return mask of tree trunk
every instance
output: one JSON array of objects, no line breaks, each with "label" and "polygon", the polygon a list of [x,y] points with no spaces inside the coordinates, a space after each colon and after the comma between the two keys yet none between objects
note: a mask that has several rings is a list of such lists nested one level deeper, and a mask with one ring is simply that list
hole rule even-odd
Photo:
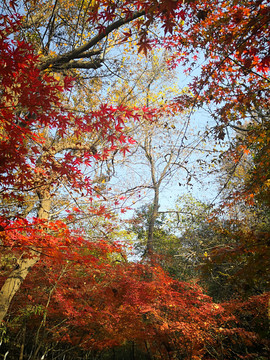
[{"label": "tree trunk", "polygon": [[[21,257],[21,258],[17,260],[16,267],[10,274],[6,280],[0,292],[0,324],[5,317],[7,313],[13,298],[19,289],[22,283],[23,282],[33,266],[39,261],[40,257],[40,253],[32,249],[30,253],[30,257],[26,258]],[[37,191],[40,202],[39,205],[38,214],[38,218],[46,220],[49,218],[49,214],[51,206],[51,198],[50,193],[48,188],[44,188],[44,189]]]},{"label": "tree trunk", "polygon": [[28,274],[30,270],[38,261],[40,257],[35,251],[31,252],[32,257],[26,259],[18,260],[16,265],[16,269],[11,272],[9,276],[6,280],[0,292],[0,323],[6,315],[12,300],[14,296],[19,289],[22,283]]},{"label": "tree trunk", "polygon": [[154,231],[155,223],[157,219],[158,215],[159,201],[159,186],[156,184],[154,184],[154,190],[155,194],[154,197],[153,206],[150,215],[148,230],[147,242],[146,249],[146,254],[151,257],[154,251]]},{"label": "tree trunk", "polygon": [[21,348],[20,349],[20,353],[19,360],[23,360],[24,356],[25,339],[26,335],[26,324],[24,323],[22,338]]}]

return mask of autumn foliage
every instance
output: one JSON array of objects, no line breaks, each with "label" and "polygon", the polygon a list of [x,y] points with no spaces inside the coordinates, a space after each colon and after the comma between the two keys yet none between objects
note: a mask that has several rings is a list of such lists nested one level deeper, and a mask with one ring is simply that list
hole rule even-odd
[{"label": "autumn foliage", "polygon": [[[75,53],[70,50],[64,55],[51,55],[48,47],[37,52],[35,45],[23,40],[20,33],[24,18],[2,15],[0,19],[0,170],[1,214],[0,221],[1,271],[0,282],[2,287],[0,307],[2,320],[3,356],[13,345],[15,358],[23,359],[24,353],[35,359],[51,354],[72,359],[74,353],[92,356],[132,343],[149,359],[247,359],[267,352],[266,335],[262,328],[266,327],[268,296],[266,292],[243,300],[240,296],[222,304],[215,303],[198,284],[198,278],[189,283],[170,277],[162,268],[154,256],[133,262],[128,260],[127,249],[110,235],[113,231],[115,218],[112,210],[124,197],[107,201],[87,171],[95,164],[104,162],[118,150],[124,157],[133,141],[126,124],[157,122],[163,109],[94,103],[83,113],[70,110],[68,104],[69,93],[74,83],[80,80],[77,69],[99,69],[103,60],[91,64],[78,62]],[[173,68],[179,63],[190,66],[189,72],[203,54],[207,60],[200,75],[190,86],[190,90],[168,105],[170,113],[176,108],[193,108],[215,102],[216,137],[223,140],[226,126],[242,126],[244,119],[256,109],[255,115],[264,119],[269,91],[266,75],[269,69],[269,58],[264,41],[269,33],[269,6],[263,1],[240,1],[220,6],[220,2],[168,1],[122,1],[121,6],[111,1],[92,1],[87,12],[88,19],[97,33],[91,42],[95,45],[111,32],[124,24],[132,23],[138,52],[147,56],[149,51],[162,45],[169,51],[168,64]],[[269,200],[268,123],[263,122],[247,128],[247,138],[240,140],[230,153],[238,161],[243,153],[253,152],[255,165],[243,187],[233,198],[256,199],[268,204]],[[245,265],[235,277],[240,278],[249,266],[256,266],[254,274],[244,275],[258,280],[263,269],[258,265],[258,256],[264,257],[267,250],[268,232],[248,231],[230,232],[231,248],[213,248],[208,261],[218,262],[244,259]],[[165,36],[157,38],[147,29],[160,24]],[[75,224],[85,218],[97,220],[91,229]],[[130,29],[119,34],[119,45],[134,36]],[[87,58],[90,44],[78,48],[81,58]],[[84,206],[78,205],[78,198],[87,199]],[[67,192],[73,202],[72,207],[65,199]],[[60,209],[53,203],[62,196]],[[15,10],[16,1],[10,4]]]},{"label": "autumn foliage", "polygon": [[[235,328],[238,318],[222,306],[212,302],[197,285],[172,280],[158,266],[152,267],[136,264],[114,264],[106,260],[106,251],[112,251],[107,248],[103,253],[99,252],[99,261],[90,261],[78,264],[62,264],[43,259],[24,286],[12,308],[12,312],[17,314],[9,326],[14,331],[23,317],[29,330],[44,347],[53,341],[87,350],[98,351],[118,346],[131,341],[144,351],[148,351],[157,358],[178,356],[207,359],[212,350],[219,351],[221,356],[232,356],[230,341],[237,342],[240,338],[248,347],[257,339],[253,332],[248,329]],[[218,348],[222,341],[223,349]],[[25,303],[24,309],[19,305]],[[96,256],[99,250],[95,250]]]},{"label": "autumn foliage", "polygon": [[172,65],[179,63],[185,66],[187,73],[192,72],[200,62],[202,64],[199,76],[195,76],[193,81],[190,85],[191,94],[180,96],[177,103],[184,108],[188,106],[193,108],[210,105],[210,110],[217,123],[216,130],[219,138],[225,138],[224,128],[229,125],[242,125],[252,112],[256,113],[258,109],[262,115],[266,111],[269,105],[269,81],[268,77],[270,60],[269,53],[269,2],[263,1],[230,1],[226,2],[214,1],[204,3],[195,1],[189,2],[188,6],[182,5],[185,9],[185,21],[177,28],[177,33],[165,40],[168,47],[177,49],[173,56]]}]

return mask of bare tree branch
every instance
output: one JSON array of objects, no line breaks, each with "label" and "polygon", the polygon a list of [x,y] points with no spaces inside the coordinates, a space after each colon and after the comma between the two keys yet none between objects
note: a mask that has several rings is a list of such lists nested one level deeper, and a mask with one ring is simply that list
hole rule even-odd
[{"label": "bare tree branch", "polygon": [[85,57],[87,51],[96,45],[113,31],[120,28],[121,26],[126,24],[146,14],[144,10],[139,12],[134,12],[131,16],[124,18],[118,20],[108,26],[101,32],[95,36],[90,40],[86,43],[65,54],[55,57],[51,57],[41,63],[39,67],[42,71],[50,67],[57,69],[62,69],[67,67],[64,66],[70,62],[70,61],[78,58]]}]

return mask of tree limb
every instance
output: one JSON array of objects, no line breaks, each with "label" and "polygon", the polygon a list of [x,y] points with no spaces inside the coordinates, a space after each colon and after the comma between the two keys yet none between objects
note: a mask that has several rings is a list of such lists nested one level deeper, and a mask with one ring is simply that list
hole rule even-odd
[{"label": "tree limb", "polygon": [[72,60],[83,57],[85,56],[85,52],[87,51],[99,43],[103,39],[115,30],[119,28],[123,25],[128,23],[146,14],[144,10],[139,12],[135,12],[130,16],[126,18],[122,18],[116,21],[108,26],[101,32],[95,36],[90,40],[86,43],[63,55],[59,55],[56,57],[50,58],[43,62],[39,65],[40,70],[44,70],[50,67],[59,69],[64,67],[64,64],[68,64]]}]

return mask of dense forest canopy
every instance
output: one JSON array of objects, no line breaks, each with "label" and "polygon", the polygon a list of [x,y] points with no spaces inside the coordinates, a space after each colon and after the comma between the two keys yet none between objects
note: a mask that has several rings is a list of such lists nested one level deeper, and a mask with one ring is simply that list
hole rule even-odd
[{"label": "dense forest canopy", "polygon": [[[153,0],[124,1],[104,0],[4,0],[1,5],[0,26],[0,244],[1,248],[0,269],[0,353],[3,359],[202,359],[268,359],[270,306],[269,295],[269,203],[270,173],[269,120],[270,8],[267,0],[215,0],[211,1]],[[210,181],[211,202],[196,199],[195,184]],[[170,206],[165,208],[160,205],[165,196],[170,196]],[[200,116],[203,110],[209,121]],[[185,76],[185,87],[179,80]]]}]

